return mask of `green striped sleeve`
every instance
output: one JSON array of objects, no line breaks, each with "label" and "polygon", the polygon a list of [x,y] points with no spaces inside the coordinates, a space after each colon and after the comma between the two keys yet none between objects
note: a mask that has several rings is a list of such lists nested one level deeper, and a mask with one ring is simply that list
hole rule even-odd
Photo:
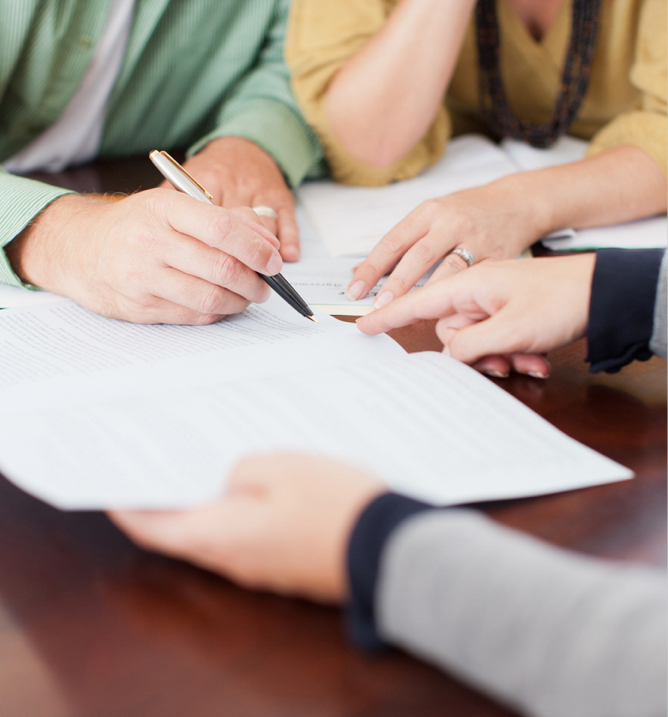
[{"label": "green striped sleeve", "polygon": [[312,132],[306,126],[303,119],[290,108],[279,101],[261,97],[244,99],[225,113],[221,125],[196,143],[187,153],[190,157],[216,138],[228,136],[241,137],[253,142],[270,155],[281,169],[291,187],[297,188],[307,175],[311,174],[322,157],[322,151],[318,142]]},{"label": "green striped sleeve", "polygon": [[24,285],[12,269],[3,248],[22,231],[38,213],[60,196],[74,193],[70,190],[56,187],[40,182],[12,175],[0,168],[0,283],[20,286]]},{"label": "green striped sleeve", "polygon": [[316,171],[323,157],[323,149],[317,137],[303,118],[291,89],[289,71],[283,56],[283,50],[289,7],[288,0],[277,1],[273,22],[267,34],[265,45],[254,68],[239,81],[232,92],[225,100],[218,116],[217,127],[194,145],[188,152],[189,157],[214,139],[226,136],[237,136],[254,142],[271,156],[282,170],[290,186],[294,188],[300,185],[304,178]]}]

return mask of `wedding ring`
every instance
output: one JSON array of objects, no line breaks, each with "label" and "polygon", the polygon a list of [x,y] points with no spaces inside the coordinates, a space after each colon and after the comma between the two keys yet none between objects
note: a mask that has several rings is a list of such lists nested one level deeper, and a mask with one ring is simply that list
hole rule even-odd
[{"label": "wedding ring", "polygon": [[472,253],[468,250],[464,248],[456,248],[450,253],[455,254],[465,261],[468,267],[471,267],[474,263],[474,258]]},{"label": "wedding ring", "polygon": [[259,216],[270,217],[268,218],[277,219],[278,216],[276,211],[271,207],[264,205],[253,206],[252,208],[255,213]]}]

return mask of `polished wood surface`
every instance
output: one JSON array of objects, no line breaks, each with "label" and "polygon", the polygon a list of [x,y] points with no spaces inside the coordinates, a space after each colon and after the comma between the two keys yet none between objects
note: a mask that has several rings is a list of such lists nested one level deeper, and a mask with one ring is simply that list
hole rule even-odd
[{"label": "polished wood surface", "polygon": [[[469,717],[498,717],[511,714],[470,688],[427,665],[395,651],[373,656],[362,654],[349,644],[340,610],[246,591],[201,570],[137,549],[99,513],[66,513],[52,509],[0,478],[0,717],[141,717],[368,716],[465,715]],[[516,376],[499,384],[571,436],[635,470],[636,480],[539,498],[488,504],[480,507],[500,521],[558,544],[594,555],[666,565],[666,364],[658,359],[632,365],[620,374],[590,376],[584,363],[583,342],[551,354],[554,370],[548,381]],[[47,178],[51,182],[90,192],[132,191],[154,185],[160,178],[146,159],[101,163]],[[408,350],[439,350],[432,323],[426,322],[391,334]]]}]

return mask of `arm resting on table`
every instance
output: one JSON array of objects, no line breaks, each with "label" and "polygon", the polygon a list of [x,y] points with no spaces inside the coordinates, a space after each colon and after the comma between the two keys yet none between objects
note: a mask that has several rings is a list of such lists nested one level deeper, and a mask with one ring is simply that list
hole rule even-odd
[{"label": "arm resting on table", "polygon": [[[401,497],[385,494],[366,508],[354,531],[349,550],[352,602],[351,627],[364,646],[377,646],[379,641],[395,644],[437,664],[514,708],[538,717],[653,717],[666,713],[666,582],[661,571],[609,562],[571,554],[505,528],[470,510],[432,510]],[[360,605],[373,605],[365,625]],[[364,574],[377,575],[373,585],[359,577]],[[374,536],[388,536],[378,541]]]}]

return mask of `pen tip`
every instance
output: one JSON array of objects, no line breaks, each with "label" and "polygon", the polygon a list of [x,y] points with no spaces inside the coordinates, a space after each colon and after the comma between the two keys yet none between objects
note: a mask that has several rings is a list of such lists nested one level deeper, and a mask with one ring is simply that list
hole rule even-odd
[{"label": "pen tip", "polygon": [[316,319],[312,316],[307,316],[306,318],[310,319],[312,322],[317,323],[318,323],[317,319]]}]

